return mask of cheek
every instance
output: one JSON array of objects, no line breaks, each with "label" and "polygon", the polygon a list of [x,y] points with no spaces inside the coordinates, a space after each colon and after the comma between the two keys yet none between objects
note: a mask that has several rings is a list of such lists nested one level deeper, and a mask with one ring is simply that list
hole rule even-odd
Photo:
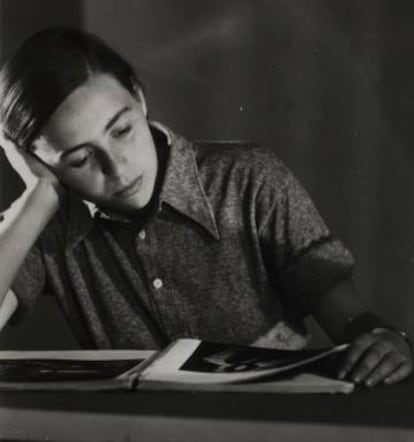
[{"label": "cheek", "polygon": [[147,180],[150,185],[155,181],[157,173],[157,158],[156,153],[151,150],[147,150],[141,154],[140,159],[141,157],[141,162],[138,166],[145,175]]},{"label": "cheek", "polygon": [[95,174],[86,172],[84,173],[78,173],[74,174],[68,173],[64,173],[59,177],[58,177],[61,183],[74,192],[80,195],[93,195],[102,192],[103,184],[102,180]]},{"label": "cheek", "polygon": [[155,148],[151,144],[146,138],[144,139],[137,137],[131,142],[131,148],[127,151],[129,151],[129,155],[127,160],[130,165],[139,170],[148,174],[152,174],[156,172],[157,168],[157,156]]}]

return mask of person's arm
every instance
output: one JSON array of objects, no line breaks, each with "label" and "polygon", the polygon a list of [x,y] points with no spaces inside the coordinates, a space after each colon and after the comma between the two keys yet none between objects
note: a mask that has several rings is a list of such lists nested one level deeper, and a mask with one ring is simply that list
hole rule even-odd
[{"label": "person's arm", "polygon": [[413,369],[413,360],[412,349],[408,341],[398,331],[394,329],[383,319],[377,315],[374,315],[361,299],[351,280],[344,280],[333,287],[322,297],[312,310],[312,314],[327,333],[336,343],[350,341],[351,344],[339,368],[338,374],[340,378],[348,377],[358,383],[362,383],[368,386],[373,386],[381,382],[388,384],[400,381],[409,375]]},{"label": "person's arm", "polygon": [[42,164],[31,155],[25,153],[10,145],[4,150],[10,162],[25,182],[27,189],[13,204],[10,209],[3,213],[3,218],[0,224],[0,317],[9,319],[12,313],[16,310],[17,300],[13,301],[14,295],[10,294],[10,288],[19,270],[31,248],[42,231],[59,206],[58,183],[54,175]]},{"label": "person's arm", "polygon": [[287,168],[270,158],[261,167],[267,178],[260,191],[256,206],[261,228],[260,232],[263,255],[269,268],[268,272],[285,303],[305,314],[312,313],[331,338],[337,342],[350,342],[351,345],[339,370],[342,377],[349,376],[362,382],[368,382],[372,385],[382,381],[390,383],[400,380],[407,376],[412,370],[412,359],[408,343],[396,331],[392,331],[384,319],[374,316],[362,301],[350,280],[354,263],[353,257],[340,241],[332,236],[306,191]]},{"label": "person's arm", "polygon": [[0,307],[0,331],[2,330],[18,307],[18,301],[16,296],[12,290],[8,290],[1,306]]}]

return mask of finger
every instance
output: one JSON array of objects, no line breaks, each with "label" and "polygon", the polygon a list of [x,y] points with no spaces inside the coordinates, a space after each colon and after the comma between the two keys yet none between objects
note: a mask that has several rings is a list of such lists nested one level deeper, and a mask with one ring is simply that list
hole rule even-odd
[{"label": "finger", "polygon": [[29,187],[34,184],[36,180],[27,161],[27,155],[24,150],[17,146],[13,143],[9,141],[2,141],[2,147],[8,161],[25,183]]},{"label": "finger", "polygon": [[[350,375],[351,379],[356,383],[360,383],[366,381],[367,377],[371,372],[385,357],[389,352],[388,346],[377,344],[371,346],[360,358],[354,366]],[[399,360],[398,363],[402,361]]]},{"label": "finger", "polygon": [[1,145],[3,149],[3,151],[7,159],[12,166],[18,170],[20,170],[20,166],[26,167],[24,160],[17,147],[17,146],[10,142],[6,142],[2,141]]},{"label": "finger", "polygon": [[384,383],[388,385],[393,384],[402,380],[411,374],[413,370],[413,365],[411,361],[406,361],[401,364],[389,375],[385,378]]},{"label": "finger", "polygon": [[345,356],[340,366],[338,373],[338,377],[342,379],[345,378],[352,369],[357,362],[368,349],[375,341],[371,334],[365,334],[356,340],[345,353]]},{"label": "finger", "polygon": [[386,354],[384,358],[377,364],[365,378],[365,385],[368,387],[372,387],[383,381],[394,372],[397,368],[401,366],[403,359],[400,355],[394,352],[389,352],[391,353]]}]

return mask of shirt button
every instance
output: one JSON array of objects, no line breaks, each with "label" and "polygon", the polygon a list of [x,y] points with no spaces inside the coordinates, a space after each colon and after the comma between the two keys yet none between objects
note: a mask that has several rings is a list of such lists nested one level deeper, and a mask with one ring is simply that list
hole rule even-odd
[{"label": "shirt button", "polygon": [[163,281],[159,278],[157,278],[153,280],[153,285],[155,289],[160,289],[163,285]]},{"label": "shirt button", "polygon": [[138,234],[139,238],[142,240],[144,240],[146,238],[146,234],[145,230],[141,230]]}]

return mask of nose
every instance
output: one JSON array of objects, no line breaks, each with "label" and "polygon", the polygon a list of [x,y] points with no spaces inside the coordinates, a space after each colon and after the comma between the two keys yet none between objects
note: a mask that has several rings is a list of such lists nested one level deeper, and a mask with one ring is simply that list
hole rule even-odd
[{"label": "nose", "polygon": [[122,174],[124,169],[124,166],[126,162],[122,155],[118,154],[114,151],[110,149],[105,149],[100,153],[101,159],[101,167],[102,171],[106,176],[116,178],[122,178]]}]

